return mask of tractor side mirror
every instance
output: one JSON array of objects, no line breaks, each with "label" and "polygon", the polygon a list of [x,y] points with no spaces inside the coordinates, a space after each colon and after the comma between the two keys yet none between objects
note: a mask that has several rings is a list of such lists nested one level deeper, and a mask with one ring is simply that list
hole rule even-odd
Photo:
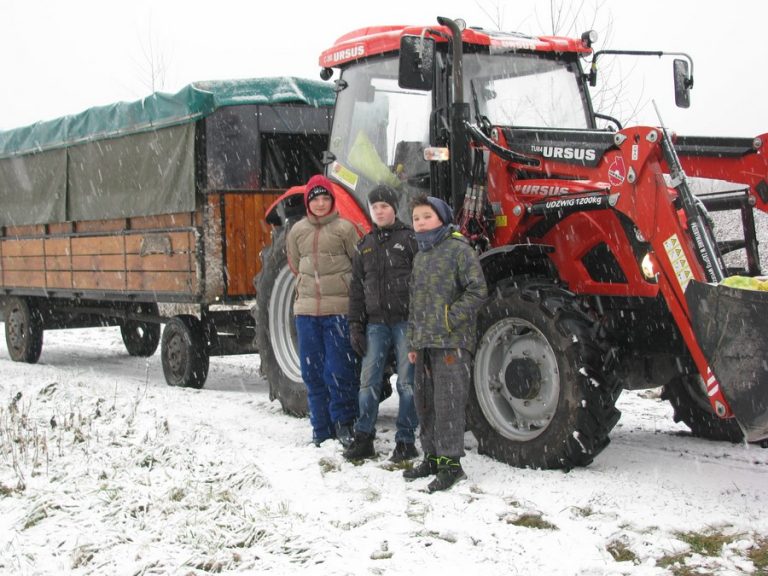
[{"label": "tractor side mirror", "polygon": [[673,64],[675,98],[676,106],[683,108],[690,108],[690,90],[693,85],[693,80],[689,72],[689,68],[688,61],[681,59],[674,59]]},{"label": "tractor side mirror", "polygon": [[428,91],[433,88],[433,80],[435,49],[435,39],[418,36],[404,36],[401,38],[398,83],[401,88]]}]

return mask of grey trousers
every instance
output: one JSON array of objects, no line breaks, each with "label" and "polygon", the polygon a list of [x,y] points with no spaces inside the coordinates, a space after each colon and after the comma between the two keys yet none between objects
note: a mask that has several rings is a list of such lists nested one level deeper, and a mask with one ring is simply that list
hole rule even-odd
[{"label": "grey trousers", "polygon": [[417,351],[417,358],[415,367],[414,398],[420,425],[420,438],[422,449],[425,455],[442,456],[457,459],[464,455],[465,412],[471,378],[471,368],[472,356],[470,352],[461,348],[449,349],[428,348]]}]

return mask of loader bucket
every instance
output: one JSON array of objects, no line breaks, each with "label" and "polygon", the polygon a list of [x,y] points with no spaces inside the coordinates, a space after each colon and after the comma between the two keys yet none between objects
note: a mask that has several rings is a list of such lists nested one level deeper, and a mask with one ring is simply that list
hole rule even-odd
[{"label": "loader bucket", "polygon": [[768,292],[736,288],[690,281],[685,293],[691,316],[692,328],[714,374],[720,384],[722,391],[743,431],[747,441],[753,442],[768,439]]}]

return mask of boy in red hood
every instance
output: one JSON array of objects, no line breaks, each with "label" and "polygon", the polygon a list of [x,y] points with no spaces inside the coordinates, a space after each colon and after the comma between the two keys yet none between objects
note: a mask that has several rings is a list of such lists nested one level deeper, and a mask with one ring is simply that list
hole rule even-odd
[{"label": "boy in red hood", "polygon": [[333,185],[325,176],[317,175],[308,180],[305,190],[306,216],[291,228],[287,237],[287,253],[289,265],[297,278],[294,312],[297,331],[302,377],[307,388],[310,419],[313,430],[313,442],[318,445],[327,439],[336,437],[346,449],[351,443],[353,438],[352,428],[357,415],[357,403],[359,383],[357,357],[350,345],[348,320],[349,294],[353,257],[359,237],[356,228],[351,222],[340,217],[335,205]]}]

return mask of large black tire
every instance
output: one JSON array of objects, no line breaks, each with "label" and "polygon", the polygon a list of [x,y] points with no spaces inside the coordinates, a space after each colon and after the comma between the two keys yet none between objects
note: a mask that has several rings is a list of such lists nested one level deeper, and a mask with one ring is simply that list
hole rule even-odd
[{"label": "large black tire", "polygon": [[293,313],[295,279],[287,264],[286,247],[287,227],[283,226],[275,231],[272,244],[262,251],[262,268],[256,279],[257,301],[257,339],[262,373],[269,382],[271,400],[277,399],[286,413],[298,416],[305,416],[308,412],[306,387],[302,381]]},{"label": "large black tire", "polygon": [[693,435],[706,439],[738,443],[743,442],[744,438],[743,432],[735,419],[722,419],[717,416],[707,398],[704,383],[698,374],[680,375],[672,380],[663,387],[662,398],[669,401],[674,409],[674,422],[682,422],[690,428]]},{"label": "large black tire", "polygon": [[474,370],[474,384],[468,405],[468,424],[478,441],[479,452],[514,466],[549,469],[568,469],[589,464],[609,444],[609,434],[619,419],[621,413],[614,407],[621,389],[616,382],[609,384],[602,371],[606,346],[597,336],[596,319],[589,315],[579,299],[570,293],[549,283],[530,282],[518,286],[511,284],[497,288],[481,312],[478,323],[479,337]]},{"label": "large black tire", "polygon": [[[126,349],[129,355],[139,357],[149,357],[154,354],[160,342],[161,328],[159,323],[139,321],[137,320],[124,320],[120,326],[122,338]],[[128,311],[137,314],[146,314],[156,316],[159,315],[157,303],[136,303],[129,306]]]},{"label": "large black tire", "polygon": [[209,356],[202,324],[195,316],[187,315],[179,315],[172,318],[166,325],[162,335],[161,356],[164,375],[168,385],[173,386],[196,388],[202,388],[207,378],[209,367]]},{"label": "large black tire", "polygon": [[34,304],[25,298],[17,297],[10,297],[7,301],[7,306],[5,312],[5,329],[6,343],[10,356],[13,361],[33,364],[37,362],[41,354],[43,342],[43,323],[41,314]]}]

